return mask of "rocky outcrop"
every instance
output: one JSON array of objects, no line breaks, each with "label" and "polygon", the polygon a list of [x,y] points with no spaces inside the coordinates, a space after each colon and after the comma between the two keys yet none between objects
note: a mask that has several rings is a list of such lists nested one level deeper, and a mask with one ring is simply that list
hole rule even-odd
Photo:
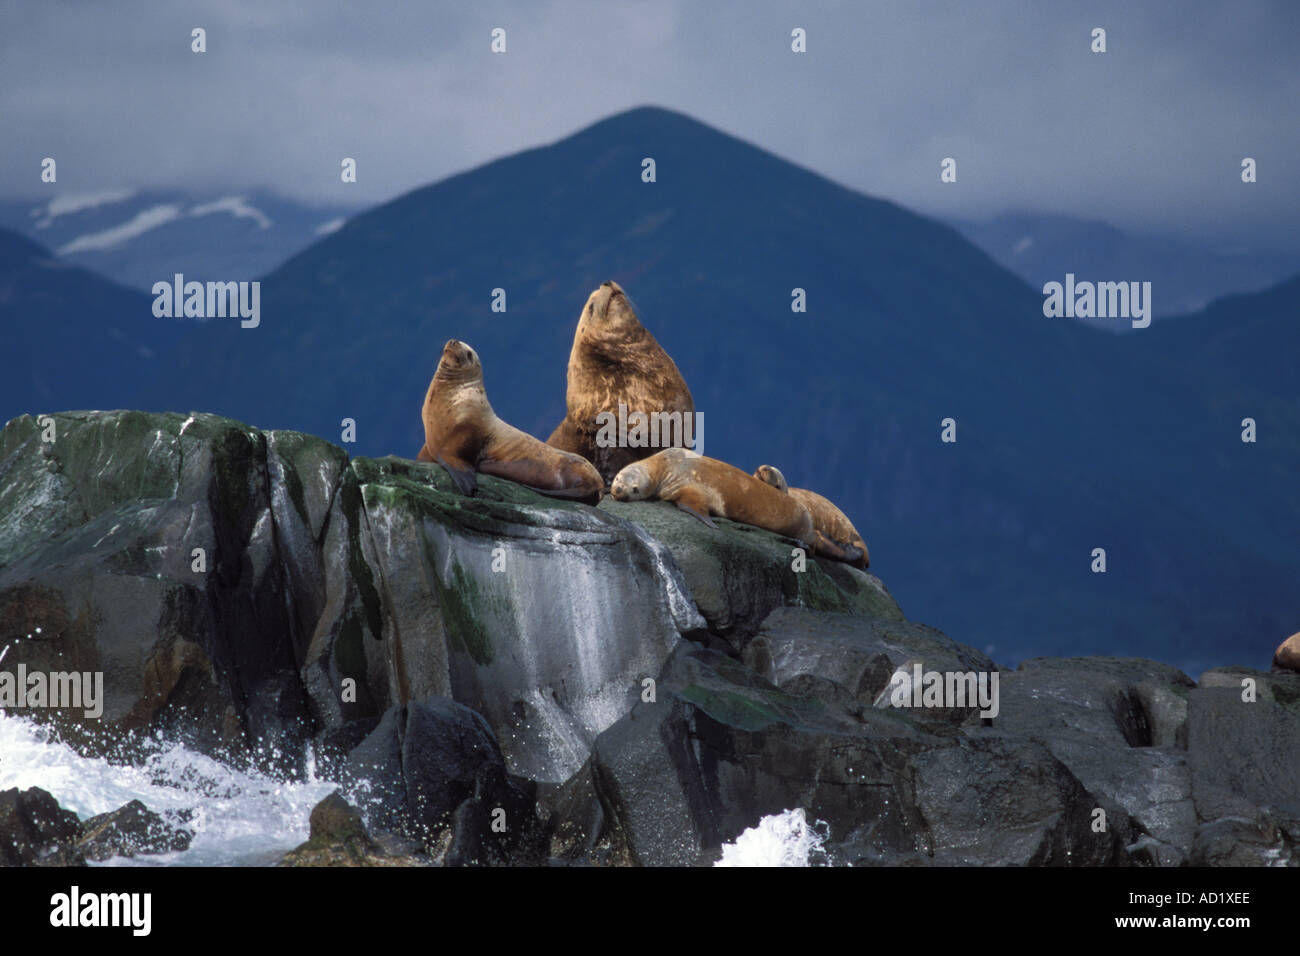
[{"label": "rocky outcrop", "polygon": [[496,739],[481,714],[445,698],[431,697],[389,710],[375,729],[348,754],[342,775],[353,798],[373,826],[416,841],[445,865],[479,865],[542,861],[544,838],[535,813],[536,782],[509,774]]},{"label": "rocky outcrop", "polygon": [[106,697],[102,721],[88,721],[75,709],[58,714],[63,725],[112,738],[134,729],[161,729],[206,752],[251,756],[292,768],[306,739],[434,693],[450,697],[482,712],[501,741],[512,771],[562,781],[584,762],[592,739],[628,707],[640,680],[655,674],[681,634],[705,627],[667,551],[641,529],[595,509],[551,501],[507,482],[485,478],[474,500],[455,494],[442,468],[397,459],[353,461],[325,441],[294,433],[264,432],[209,415],[154,415],[126,412],[54,414],[46,426],[27,416],[10,422],[0,436],[0,642],[9,646],[5,664],[31,670],[104,672]]},{"label": "rocky outcrop", "polygon": [[140,800],[133,800],[117,810],[92,817],[81,824],[82,834],[77,846],[88,860],[102,861],[117,856],[130,858],[140,854],[157,854],[187,850],[193,836],[191,832],[171,825],[161,815],[150,810]]},{"label": "rocky outcrop", "polygon": [[[342,682],[353,677],[374,706],[386,707],[434,695],[446,696],[482,713],[499,741],[511,772],[546,781],[564,781],[586,760],[593,738],[629,708],[641,681],[656,674],[680,636],[705,627],[667,550],[638,527],[590,507],[549,500],[516,485],[483,476],[474,499],[459,495],[442,467],[392,459],[351,463],[346,479],[355,490],[358,547],[351,574],[370,578],[374,622],[340,613],[322,619],[305,660],[304,672],[322,724],[327,728],[367,710],[347,705]],[[326,559],[343,568],[345,554]]]},{"label": "rocky outcrop", "polygon": [[71,846],[81,835],[81,826],[76,814],[62,808],[51,794],[43,789],[34,787],[26,790],[14,788],[0,792],[0,866],[34,865],[51,866],[85,865],[84,857]]},{"label": "rocky outcrop", "polygon": [[555,852],[654,865],[705,864],[758,819],[798,806],[829,830],[825,851],[832,863],[862,865],[1296,865],[1300,723],[1300,677],[1230,668],[1206,673],[1199,686],[1178,670],[1152,661],[1108,658],[1031,659],[1014,671],[999,671],[998,713],[989,718],[973,707],[894,708],[881,699],[898,667],[971,673],[997,667],[982,654],[919,624],[783,607],[772,612],[736,660],[698,647],[679,648],[661,674],[654,701],[643,701],[597,740],[591,763],[555,799]]},{"label": "rocky outcrop", "polygon": [[722,843],[732,841],[760,818],[797,806],[830,828],[829,859],[837,864],[1050,865],[1108,865],[1124,862],[1123,844],[1114,829],[1098,834],[1091,829],[1091,815],[1099,800],[1041,743],[999,734],[965,734],[947,721],[918,719],[900,710],[857,705],[845,689],[844,702],[785,692],[734,660],[712,651],[684,648],[676,653],[659,682],[657,701],[641,704],[597,740],[590,773],[607,818],[636,863],[676,865],[715,861]]},{"label": "rocky outcrop", "polygon": [[841,562],[806,559],[801,570],[795,571],[797,542],[751,526],[715,518],[719,531],[711,531],[696,518],[664,501],[619,502],[607,497],[599,506],[601,510],[621,517],[641,527],[666,546],[683,575],[688,588],[712,633],[726,637],[737,651],[774,608],[791,605],[902,621],[903,613],[878,577]]},{"label": "rocky outcrop", "polygon": [[190,832],[173,826],[136,799],[116,810],[81,821],[73,811],[64,809],[50,793],[37,787],[25,790],[11,789],[0,793],[0,865],[84,866],[88,860],[103,861],[111,858],[182,851],[187,848],[192,837]]},{"label": "rocky outcrop", "polygon": [[[980,652],[904,616],[878,577],[849,566],[798,555],[794,541],[720,519],[714,529],[664,502],[570,504],[482,475],[475,498],[460,496],[441,467],[397,458],[351,459],[338,447],[304,434],[259,430],[213,416],[114,411],[17,418],[0,433],[0,667],[104,674],[103,718],[74,707],[37,711],[74,745],[103,753],[140,731],[160,731],[199,750],[293,774],[312,763],[342,791],[313,812],[312,836],[284,865],[706,864],[760,818],[799,808],[820,830],[827,862],[858,865],[1296,865],[1300,828],[1300,674],[1223,668],[1192,679],[1155,661],[1104,658],[1031,660],[1008,672]],[[0,794],[0,854],[24,865],[179,849],[184,837],[136,803],[83,826],[38,790]],[[894,707],[899,678],[917,673],[982,675],[998,688],[994,708],[972,700],[911,708]]]},{"label": "rocky outcrop", "polygon": [[386,867],[427,866],[433,863],[416,842],[398,840],[388,833],[373,837],[366,827],[359,811],[334,792],[317,804],[310,814],[309,840],[284,856],[278,865],[288,867]]}]

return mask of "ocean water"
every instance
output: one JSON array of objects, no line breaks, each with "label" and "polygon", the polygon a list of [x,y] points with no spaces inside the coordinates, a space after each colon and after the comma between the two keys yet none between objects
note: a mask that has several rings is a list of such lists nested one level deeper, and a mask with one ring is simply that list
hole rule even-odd
[{"label": "ocean water", "polygon": [[189,849],[183,852],[112,859],[96,865],[272,865],[286,852],[308,839],[310,809],[337,787],[336,782],[318,779],[310,769],[305,781],[284,782],[252,771],[241,770],[157,737],[142,761],[134,765],[114,765],[103,759],[83,757],[63,743],[51,740],[46,729],[26,718],[0,713],[0,789],[42,787],[82,819],[118,808],[133,799],[140,799],[149,809],[194,834]]},{"label": "ocean water", "polygon": [[805,867],[827,864],[824,845],[829,833],[825,823],[809,824],[804,809],[797,808],[762,818],[758,825],[741,833],[734,842],[722,845],[722,859],[715,863],[715,867]]},{"label": "ocean water", "polygon": [[[318,778],[310,767],[305,780],[283,781],[250,770],[241,770],[161,738],[155,738],[142,761],[131,765],[113,764],[101,758],[81,756],[66,744],[51,740],[47,729],[26,718],[0,712],[0,789],[42,787],[82,819],[114,810],[136,798],[173,824],[194,834],[187,851],[113,859],[92,866],[190,866],[273,865],[282,855],[308,839],[310,810],[334,789],[348,790],[337,782]],[[806,867],[826,864],[824,845],[828,835],[825,823],[810,824],[802,807],[769,816],[722,848],[720,867]]]}]

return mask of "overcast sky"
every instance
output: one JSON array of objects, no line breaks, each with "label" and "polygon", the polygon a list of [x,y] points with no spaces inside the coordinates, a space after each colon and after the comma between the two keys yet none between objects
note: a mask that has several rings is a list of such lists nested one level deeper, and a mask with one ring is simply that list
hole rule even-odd
[{"label": "overcast sky", "polygon": [[[619,110],[650,103],[677,109],[850,186],[936,216],[981,218],[1016,207],[1103,219],[1132,230],[1280,244],[1300,233],[1300,2],[1259,0],[1086,3],[1042,2],[770,2],[387,2],[380,0],[196,0],[185,2],[0,0],[0,198],[24,198],[115,187],[268,188],[300,199],[379,201],[507,153],[556,140]],[[45,155],[58,159],[58,187],[41,186],[38,166]],[[941,184],[938,163],[950,155],[958,160],[958,183]],[[339,183],[339,159],[358,159],[358,184]],[[494,56],[489,47],[492,27],[507,30],[508,53]],[[1241,184],[1240,161],[1257,159],[1259,183]],[[208,53],[190,53],[190,30],[207,30]],[[808,53],[790,52],[792,28],[806,28]],[[1108,53],[1090,52],[1092,28],[1106,28]]]}]

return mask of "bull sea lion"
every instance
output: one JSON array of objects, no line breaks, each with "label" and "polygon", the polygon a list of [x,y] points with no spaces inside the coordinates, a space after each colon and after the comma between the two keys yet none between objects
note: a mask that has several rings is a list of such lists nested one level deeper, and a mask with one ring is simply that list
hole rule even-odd
[{"label": "bull sea lion", "polygon": [[604,484],[592,464],[580,456],[554,448],[497,418],[490,405],[484,388],[482,366],[472,347],[452,338],[445,345],[421,411],[426,440],[416,459],[423,461],[436,461],[444,466],[463,495],[473,495],[477,490],[476,471],[508,479],[550,496],[598,503]]},{"label": "bull sea lion", "polygon": [[815,529],[814,550],[818,554],[866,569],[869,565],[869,555],[867,547],[863,539],[846,515],[828,499],[812,491],[798,488],[790,488],[780,470],[771,465],[761,465],[754,473],[754,477],[779,490],[787,493],[806,507],[812,517]]},{"label": "bull sea lion", "polygon": [[[548,438],[548,445],[579,455],[592,462],[605,480],[610,481],[624,466],[654,454],[660,447],[684,445],[682,434],[694,417],[693,397],[676,365],[640,321],[622,288],[610,280],[591,293],[579,318],[567,370],[566,417]],[[603,412],[618,416],[620,404],[626,408],[629,421],[636,412],[649,416],[679,414],[677,433],[659,437],[658,447],[609,447],[610,442],[597,440],[601,427],[596,418]]]},{"label": "bull sea lion", "polygon": [[806,545],[813,540],[814,532],[811,515],[802,504],[729,464],[682,448],[669,448],[624,467],[611,484],[611,496],[618,501],[657,499],[675,503],[677,507],[693,515],[711,527],[716,527],[710,516],[715,515],[768,530],[797,540]]},{"label": "bull sea lion", "polygon": [[1281,643],[1277,649],[1273,661],[1273,668],[1278,669],[1283,669],[1300,672],[1300,631]]}]

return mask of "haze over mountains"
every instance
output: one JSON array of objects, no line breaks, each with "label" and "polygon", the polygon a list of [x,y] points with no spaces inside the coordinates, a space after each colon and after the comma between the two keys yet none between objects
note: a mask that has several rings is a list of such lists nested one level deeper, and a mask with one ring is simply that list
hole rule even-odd
[{"label": "haze over mountains", "polygon": [[[1184,314],[1202,309],[1214,299],[1229,294],[1260,291],[1300,272],[1300,259],[1284,252],[1232,243],[1133,235],[1107,224],[1065,216],[1019,212],[1002,214],[986,222],[952,222],[955,227],[996,261],[1039,290],[1048,281],[1062,282],[1066,272],[1075,272],[1077,279],[1092,281],[1151,281],[1154,288],[1154,314],[1158,317]],[[1115,331],[1124,330],[1102,319],[1091,323]]]},{"label": "haze over mountains", "polygon": [[[149,295],[130,293],[79,270],[55,271],[37,249],[11,236],[0,250],[0,309],[8,367],[0,417],[86,405],[220,413],[264,427],[296,428],[339,441],[343,418],[356,419],[358,454],[414,456],[422,441],[418,410],[443,342],[456,336],[481,354],[488,394],[499,416],[544,438],[563,414],[566,363],[577,315],[590,290],[611,277],[628,289],[647,325],[680,366],[705,420],[706,452],[744,467],[777,464],[793,484],[821,491],[848,511],[870,545],[874,566],[908,613],[1008,663],[1039,654],[1152,656],[1190,670],[1228,662],[1264,664],[1279,639],[1300,627],[1300,589],[1294,587],[1300,514],[1300,398],[1291,367],[1300,342],[1294,320],[1299,280],[1121,337],[1042,315],[1042,296],[948,226],[844,188],[679,114],[649,107],[614,116],[550,146],[523,152],[426,187],[356,216],[264,277],[258,329],[227,319],[182,327],[152,318]],[[941,419],[956,419],[958,442],[940,442]],[[1245,416],[1258,422],[1259,442],[1240,441]],[[807,313],[790,312],[793,288],[806,289]],[[656,160],[657,182],[641,182],[642,158]],[[1107,573],[1089,570],[1097,547],[1106,548]],[[506,290],[507,312],[490,311],[495,288]]]}]

